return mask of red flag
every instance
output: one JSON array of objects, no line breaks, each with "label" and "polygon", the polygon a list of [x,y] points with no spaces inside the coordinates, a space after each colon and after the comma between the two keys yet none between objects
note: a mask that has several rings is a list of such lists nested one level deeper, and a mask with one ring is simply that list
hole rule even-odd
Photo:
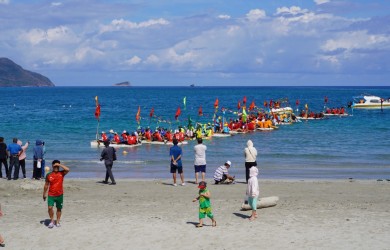
[{"label": "red flag", "polygon": [[180,107],[178,107],[178,108],[175,115],[175,119],[177,120],[181,113]]},{"label": "red flag", "polygon": [[217,98],[214,104],[214,108],[217,109],[218,109],[219,102],[218,98]]},{"label": "red flag", "polygon": [[242,102],[238,101],[237,108],[239,111],[241,108],[241,103]]},{"label": "red flag", "polygon": [[139,122],[141,117],[140,116],[140,105],[138,108],[138,111],[136,115],[136,121]]},{"label": "red flag", "polygon": [[98,102],[98,96],[95,97],[96,105],[95,114],[95,118],[99,120],[101,112],[100,108],[100,104]]},{"label": "red flag", "polygon": [[154,113],[154,109],[153,106],[150,112],[150,117],[153,117]]},{"label": "red flag", "polygon": [[198,115],[201,116],[203,116],[202,106],[200,106],[198,111]]},{"label": "red flag", "polygon": [[247,99],[245,95],[243,99],[243,104],[245,105],[247,101]]},{"label": "red flag", "polygon": [[250,105],[249,109],[250,111],[254,109],[255,107],[255,103],[253,100],[252,103]]}]

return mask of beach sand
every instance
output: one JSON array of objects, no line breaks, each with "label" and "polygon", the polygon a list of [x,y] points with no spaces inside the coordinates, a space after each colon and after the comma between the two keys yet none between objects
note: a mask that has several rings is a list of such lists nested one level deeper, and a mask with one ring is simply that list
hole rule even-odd
[{"label": "beach sand", "polygon": [[62,221],[62,227],[49,229],[44,225],[48,221],[47,203],[42,200],[43,181],[24,180],[12,181],[0,180],[0,201],[4,214],[0,221],[0,232],[6,239],[6,249],[169,249],[355,249],[390,249],[390,182],[371,180],[360,181],[348,180],[327,181],[323,180],[263,180],[259,178],[261,197],[278,196],[279,200],[277,206],[258,210],[259,219],[249,223],[250,211],[239,211],[245,196],[246,184],[240,182],[233,185],[213,185],[211,180],[208,181],[212,197],[213,212],[217,221],[217,227],[211,227],[211,221],[206,217],[204,228],[195,228],[198,221],[198,204],[191,201],[197,196],[198,188],[193,182],[183,186],[172,187],[171,180],[144,180],[118,179],[116,187],[97,183],[97,179],[65,179],[65,194]]}]

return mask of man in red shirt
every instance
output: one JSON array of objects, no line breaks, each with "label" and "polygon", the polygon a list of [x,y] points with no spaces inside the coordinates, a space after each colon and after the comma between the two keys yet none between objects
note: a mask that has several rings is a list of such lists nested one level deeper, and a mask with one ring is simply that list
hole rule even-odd
[{"label": "man in red shirt", "polygon": [[[57,219],[56,224],[57,228],[61,226],[60,221],[63,204],[63,184],[64,176],[70,171],[67,166],[61,165],[59,160],[54,160],[52,163],[52,171],[46,175],[46,179],[43,194],[43,200],[46,201],[46,194],[48,190],[48,211],[50,218],[51,222],[48,226],[49,228],[53,228],[55,224],[54,223],[54,212],[53,207],[55,203],[57,210],[56,215]],[[59,171],[60,167],[64,170]]]}]

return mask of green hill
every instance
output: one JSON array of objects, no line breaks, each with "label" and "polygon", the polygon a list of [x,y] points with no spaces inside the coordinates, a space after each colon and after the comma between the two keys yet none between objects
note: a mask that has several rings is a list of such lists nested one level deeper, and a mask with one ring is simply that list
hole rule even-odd
[{"label": "green hill", "polygon": [[32,72],[24,69],[20,66],[15,63],[11,60],[7,58],[0,58],[0,87],[39,87],[48,86],[50,87],[55,86],[48,78],[38,73]]}]

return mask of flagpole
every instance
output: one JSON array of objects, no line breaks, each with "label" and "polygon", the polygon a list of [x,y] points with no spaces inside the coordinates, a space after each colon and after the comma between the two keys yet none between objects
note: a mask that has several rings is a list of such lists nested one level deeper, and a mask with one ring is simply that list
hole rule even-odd
[{"label": "flagpole", "polygon": [[97,124],[96,137],[97,142],[98,140],[98,134],[99,128],[100,120],[99,118]]}]

